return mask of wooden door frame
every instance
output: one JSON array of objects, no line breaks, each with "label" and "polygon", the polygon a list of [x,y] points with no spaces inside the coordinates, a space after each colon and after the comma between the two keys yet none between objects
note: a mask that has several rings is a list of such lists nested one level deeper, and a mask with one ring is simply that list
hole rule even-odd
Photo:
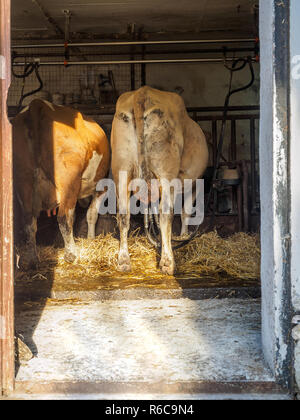
[{"label": "wooden door frame", "polygon": [[0,394],[8,394],[13,390],[14,384],[14,303],[13,272],[13,192],[12,182],[13,178],[12,173],[12,140],[11,127],[7,117],[7,96],[11,77],[10,54],[10,12],[11,4],[10,0],[0,0],[0,112],[0,176],[1,180],[0,185],[0,324]]}]

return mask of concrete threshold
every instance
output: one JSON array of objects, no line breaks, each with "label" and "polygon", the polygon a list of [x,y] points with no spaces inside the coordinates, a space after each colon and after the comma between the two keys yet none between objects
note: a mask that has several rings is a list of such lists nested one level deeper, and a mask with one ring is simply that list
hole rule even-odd
[{"label": "concrete threshold", "polygon": [[16,291],[16,302],[31,301],[37,301],[41,299],[50,299],[61,300],[76,299],[87,302],[90,301],[117,300],[125,300],[148,299],[154,300],[187,298],[191,300],[224,299],[228,298],[231,299],[258,299],[261,295],[261,290],[259,286],[249,286],[247,287],[229,287],[193,288],[163,289],[140,287],[126,289],[102,290],[52,290],[48,291],[35,289],[25,290],[25,288]]},{"label": "concrete threshold", "polygon": [[204,382],[162,383],[110,383],[106,382],[100,383],[70,382],[37,383],[27,382],[17,382],[14,394],[5,399],[45,400],[144,400],[171,400],[175,401],[188,400],[291,400],[292,398],[288,393],[273,382]]}]

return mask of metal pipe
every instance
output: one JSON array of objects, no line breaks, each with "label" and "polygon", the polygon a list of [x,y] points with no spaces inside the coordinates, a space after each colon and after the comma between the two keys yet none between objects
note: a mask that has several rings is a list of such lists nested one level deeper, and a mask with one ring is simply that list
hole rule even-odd
[{"label": "metal pipe", "polygon": [[244,159],[241,163],[242,176],[243,196],[243,204],[244,224],[244,230],[245,232],[249,232],[249,217],[248,196],[248,176],[249,178],[248,172],[248,168],[247,163]]},{"label": "metal pipe", "polygon": [[236,120],[232,120],[231,123],[231,143],[229,160],[235,161],[237,159],[236,136]]},{"label": "metal pipe", "polygon": [[[146,84],[146,64],[142,63],[144,64],[141,64],[141,86],[145,86]],[[142,57],[143,61],[145,58],[146,48],[144,45],[142,48]]]},{"label": "metal pipe", "polygon": [[[212,132],[213,150],[213,166],[215,166],[216,162],[216,158],[217,158],[216,154],[217,150],[218,137],[217,122],[215,119],[213,122],[212,120]],[[195,121],[197,120],[197,116],[196,115]]]},{"label": "metal pipe", "polygon": [[[221,112],[225,111],[223,106],[217,106],[215,107],[191,107],[187,108],[188,112],[205,112],[209,113],[214,112]],[[250,106],[230,106],[228,107],[228,111],[259,111],[261,106],[257,105],[252,105]]]},{"label": "metal pipe", "polygon": [[250,120],[250,144],[251,166],[251,193],[252,213],[256,213],[257,209],[256,208],[256,194],[257,188],[256,163],[256,148],[255,127],[255,119],[253,116]]},{"label": "metal pipe", "polygon": [[[75,65],[99,65],[132,64],[141,64],[172,63],[213,63],[224,62],[224,58],[216,58],[202,59],[168,59],[146,60],[132,60],[110,61],[72,61],[68,62],[68,66]],[[64,61],[52,61],[54,62],[48,61],[50,62],[38,62],[42,66],[55,66],[64,65]],[[26,64],[23,62],[14,62],[14,66],[23,66]],[[227,58],[226,60],[231,62],[236,60],[236,58]],[[256,61],[253,57],[253,62],[257,62]]]},{"label": "metal pipe", "polygon": [[[238,183],[240,184],[235,187],[237,188],[232,188],[232,195],[235,197],[238,216],[238,224],[239,232],[242,232],[243,230],[243,203],[242,192],[243,192],[241,183]],[[241,178],[241,172],[239,167],[239,178]]]},{"label": "metal pipe", "polygon": [[[95,52],[95,51],[86,52],[79,54],[78,53],[74,54],[78,58],[81,54],[86,56],[90,55],[97,56],[95,55],[104,56],[142,56],[143,60],[145,56],[152,55],[169,55],[176,54],[180,55],[185,54],[220,54],[224,53],[224,50],[220,48],[216,48],[214,49],[201,49],[177,50],[160,50],[162,51],[155,50],[144,52],[144,48],[142,51],[128,52],[130,51],[107,52],[99,51]],[[64,55],[63,52],[37,52],[28,52],[26,53],[16,53],[16,58],[30,57],[34,57],[36,54],[40,57],[59,57]],[[226,52],[239,53],[255,53],[256,49],[252,47],[247,48],[227,48]],[[70,57],[72,54],[70,51]]]},{"label": "metal pipe", "polygon": [[[207,44],[230,43],[246,43],[255,42],[258,40],[254,38],[247,39],[232,39],[210,40],[180,40],[156,41],[134,41],[100,42],[74,43],[70,43],[68,47],[83,47],[106,46],[120,46],[143,45],[151,45],[190,44]],[[38,44],[16,45],[12,45],[11,49],[34,48],[63,48],[64,44],[54,44]]]}]

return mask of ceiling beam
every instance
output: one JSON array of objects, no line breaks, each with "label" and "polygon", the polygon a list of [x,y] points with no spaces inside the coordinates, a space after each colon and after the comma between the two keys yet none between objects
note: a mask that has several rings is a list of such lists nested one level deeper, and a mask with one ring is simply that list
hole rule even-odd
[{"label": "ceiling beam", "polygon": [[58,36],[63,37],[64,37],[64,32],[57,23],[52,17],[45,9],[39,0],[32,0],[33,3],[38,7],[45,19],[49,26],[54,29],[55,32]]},{"label": "ceiling beam", "polygon": [[[46,20],[49,26],[51,26],[55,31],[57,35],[65,40],[65,42],[69,42],[69,39],[66,39],[66,33],[64,30],[63,31],[59,25],[46,9],[42,5],[39,0],[32,0],[32,1],[39,9]],[[67,20],[66,23],[66,30],[68,30],[68,36],[69,36],[69,29],[70,17],[71,15],[69,11],[66,11],[65,16],[67,17],[68,21],[68,29],[67,28]],[[73,51],[79,53],[81,53],[80,49],[76,47],[74,47]],[[87,61],[87,57],[80,55],[80,57],[84,60],[82,61]]]}]

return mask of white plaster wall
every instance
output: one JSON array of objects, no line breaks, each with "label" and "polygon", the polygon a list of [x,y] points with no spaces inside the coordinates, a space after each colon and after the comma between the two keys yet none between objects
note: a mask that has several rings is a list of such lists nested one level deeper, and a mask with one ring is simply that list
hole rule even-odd
[{"label": "white plaster wall", "polygon": [[287,21],[275,17],[275,5],[278,12],[287,5],[283,2],[279,3],[274,0],[262,0],[260,4],[261,71],[261,113],[260,146],[261,220],[261,237],[262,259],[261,269],[262,289],[262,316],[263,346],[265,357],[277,379],[281,378],[289,357],[288,350],[288,344],[289,338],[287,329],[291,329],[291,325],[286,322],[288,318],[286,303],[289,290],[285,290],[287,272],[286,267],[287,260],[286,252],[289,239],[289,232],[284,214],[284,205],[289,206],[286,196],[289,176],[288,169],[289,163],[287,153],[286,133],[287,126],[281,121],[287,111],[285,100],[286,90],[280,86],[287,81],[280,80],[285,71],[286,62],[281,62],[280,45],[275,45],[275,37],[278,31],[286,29]]},{"label": "white plaster wall", "polygon": [[291,212],[292,248],[292,257],[291,261],[292,275],[292,280],[293,302],[296,311],[300,311],[300,228],[300,167],[299,163],[300,149],[300,143],[299,139],[300,133],[300,69],[298,71],[293,61],[300,63],[300,29],[299,25],[300,13],[300,2],[296,0],[291,0],[291,57],[292,61],[291,86],[291,203],[292,207]]},{"label": "white plaster wall", "polygon": [[[182,96],[188,107],[196,107],[201,106],[206,107],[223,106],[226,95],[228,91],[230,72],[224,67],[223,63],[203,63],[199,64],[179,64],[147,65],[147,85],[161,87],[166,90],[174,90],[177,86],[181,86],[185,90]],[[231,100],[231,105],[259,105],[259,85],[260,83],[259,64],[255,63],[254,67],[256,79],[254,85],[249,89],[233,96]],[[247,84],[250,80],[250,73],[248,67],[239,72],[235,73],[233,81],[233,87],[238,88]]]},{"label": "white plaster wall", "polygon": [[273,299],[274,295],[274,238],[273,234],[274,222],[274,214],[270,214],[273,207],[273,112],[273,81],[271,76],[273,72],[272,43],[273,45],[273,21],[274,17],[272,5],[272,0],[263,0],[260,5],[260,34],[261,42],[264,47],[261,52],[261,96],[260,94],[262,116],[260,128],[260,152],[261,160],[260,164],[261,176],[260,184],[261,192],[261,236],[262,258],[261,265],[262,287],[262,320],[263,342],[264,354],[269,366],[274,368],[275,352],[273,344],[276,340],[275,331],[274,308],[274,303]]},{"label": "white plaster wall", "polygon": [[[291,58],[292,62],[291,83],[291,270],[292,292],[293,305],[295,311],[300,311],[300,221],[300,167],[299,163],[300,149],[300,144],[299,140],[300,132],[300,122],[299,118],[300,112],[300,67],[298,71],[295,63],[300,63],[300,29],[299,25],[300,13],[300,4],[299,0],[291,0]],[[296,379],[300,389],[300,340],[295,348],[295,363]]]}]

